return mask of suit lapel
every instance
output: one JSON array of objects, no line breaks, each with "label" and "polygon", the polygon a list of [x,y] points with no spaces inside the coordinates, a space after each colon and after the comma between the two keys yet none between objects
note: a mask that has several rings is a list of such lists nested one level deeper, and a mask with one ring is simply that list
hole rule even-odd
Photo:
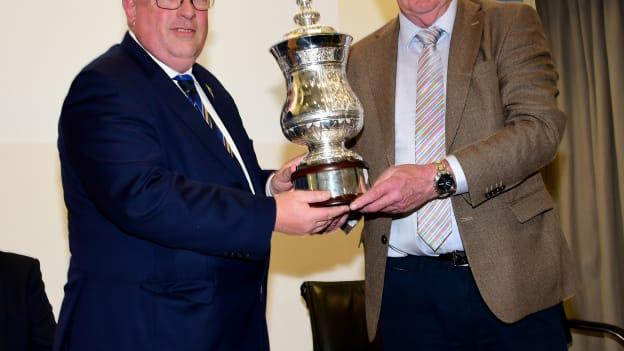
[{"label": "suit lapel", "polygon": [[385,31],[380,32],[372,46],[371,62],[369,69],[372,93],[374,97],[384,145],[386,157],[389,165],[394,165],[395,161],[395,104],[397,45],[399,29],[399,22],[397,17],[393,24],[389,25]]},{"label": "suit lapel", "polygon": [[[171,101],[167,104],[171,112],[176,115],[177,119],[181,120],[201,142],[208,150],[206,150],[219,159],[220,163],[226,168],[233,172],[240,171],[240,167],[237,162],[232,156],[228,154],[222,142],[215,134],[200,114],[177,87],[170,79],[163,80],[155,77],[153,77],[154,86],[157,87],[158,94],[161,95],[162,101]],[[219,117],[223,119],[223,114],[219,112]]]},{"label": "suit lapel", "polygon": [[[122,46],[129,52],[144,70],[146,75],[151,83],[156,99],[162,103],[176,118],[186,125],[193,135],[197,137],[206,150],[217,158],[223,167],[233,172],[238,172],[244,176],[237,161],[227,153],[221,141],[214,137],[214,133],[203,119],[199,113],[188,100],[176,85],[166,74],[136,42],[127,33],[122,42]],[[209,98],[214,94],[206,92]],[[223,117],[220,112],[220,117],[225,118]]]},{"label": "suit lapel", "polygon": [[456,18],[454,25],[449,55],[447,82],[446,125],[446,138],[447,152],[451,151],[460,124],[468,92],[473,70],[480,47],[483,28],[483,13],[479,10],[481,6],[468,0],[459,0]]},{"label": "suit lapel", "polygon": [[[218,87],[212,87],[210,81],[198,70],[194,68],[193,74],[215,110],[231,137],[251,178],[254,187],[256,191],[263,188],[258,185],[250,167],[253,163],[250,159],[251,156],[247,150],[246,146],[248,138],[245,132],[237,121],[239,117],[234,106],[231,106],[229,97],[225,95],[225,91]],[[228,154],[222,144],[220,144],[221,150],[219,150],[224,162],[229,164],[231,171],[236,172],[247,182],[243,171],[236,158]]]}]

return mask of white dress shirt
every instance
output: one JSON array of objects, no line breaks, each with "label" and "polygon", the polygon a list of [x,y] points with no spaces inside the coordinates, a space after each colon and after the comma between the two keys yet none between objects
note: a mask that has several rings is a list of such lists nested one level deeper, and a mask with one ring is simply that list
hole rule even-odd
[{"label": "white dress shirt", "polygon": [[[423,48],[421,43],[415,37],[420,30],[425,29],[417,26],[401,13],[399,14],[400,28],[398,43],[395,108],[395,161],[396,165],[415,163],[416,146],[415,133],[418,58]],[[415,213],[400,219],[393,220],[391,227],[390,243],[388,253],[389,257],[402,257],[408,254],[415,255],[427,255],[432,256],[456,250],[463,250],[463,246],[455,217],[452,210],[452,233],[435,253],[417,234],[417,214]],[[446,89],[449,52],[453,26],[457,10],[457,0],[453,0],[444,15],[437,19],[433,25],[443,29],[443,33],[437,43],[436,49],[442,58],[444,83]],[[447,155],[447,160],[455,176],[457,184],[457,195],[468,191],[467,181],[458,160],[452,155]]]},{"label": "white dress shirt", "polygon": [[214,108],[205,94],[203,89],[200,86],[197,80],[192,73],[192,67],[186,72],[180,73],[165,64],[152,55],[149,51],[145,49],[137,39],[133,32],[129,31],[130,35],[144,50],[163,70],[176,84],[184,95],[183,91],[174,79],[177,75],[186,74],[193,76],[195,87],[199,95],[204,106],[205,107],[222,134],[225,137],[231,148],[233,156],[235,157],[243,171],[250,189],[253,194],[256,194],[248,172],[238,150],[234,141]]}]

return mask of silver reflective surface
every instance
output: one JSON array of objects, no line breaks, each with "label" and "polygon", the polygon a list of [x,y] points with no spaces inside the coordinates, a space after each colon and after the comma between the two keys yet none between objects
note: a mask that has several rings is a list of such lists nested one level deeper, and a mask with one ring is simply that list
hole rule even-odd
[{"label": "silver reflective surface", "polygon": [[295,188],[306,190],[325,190],[330,192],[333,198],[352,195],[354,198],[365,192],[368,187],[369,182],[367,169],[356,167],[350,167],[333,170],[323,171],[308,174],[295,180]]},{"label": "silver reflective surface", "polygon": [[286,79],[287,89],[287,97],[281,115],[281,124],[284,135],[292,142],[303,145],[307,145],[310,152],[302,162],[302,165],[314,165],[326,163],[331,159],[352,159],[363,160],[360,156],[344,147],[346,141],[357,136],[363,126],[363,110],[360,102],[353,92],[346,78],[346,63],[351,37],[343,34],[320,34],[288,39],[274,46],[271,51],[277,60]]},{"label": "silver reflective surface", "polygon": [[[319,14],[310,7],[311,0],[297,0],[301,10],[294,20],[300,26],[287,34],[287,38],[272,47],[271,51],[285,77],[287,88],[287,96],[281,115],[281,127],[286,138],[295,143],[308,146],[309,152],[297,168],[304,169],[308,167],[338,163],[342,161],[363,161],[361,156],[345,147],[345,142],[357,136],[363,128],[363,108],[346,79],[346,63],[352,36],[336,33],[333,28],[317,25]],[[337,196],[348,194],[362,193],[360,178],[368,182],[367,172],[365,168],[344,166],[348,168],[328,171],[324,170],[316,174],[307,172],[305,177],[297,180],[299,189],[315,189],[328,190]]]}]

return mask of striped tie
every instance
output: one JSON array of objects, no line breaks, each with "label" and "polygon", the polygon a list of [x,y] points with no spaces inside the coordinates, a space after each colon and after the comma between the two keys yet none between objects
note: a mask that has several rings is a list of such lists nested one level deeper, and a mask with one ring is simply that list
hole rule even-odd
[{"label": "striped tie", "polygon": [[199,111],[210,128],[215,132],[217,137],[222,143],[229,155],[233,155],[230,145],[225,137],[216,124],[203,104],[199,95],[196,89],[193,77],[187,74],[175,76],[173,79],[178,82],[180,87],[194,107]]},{"label": "striped tie", "polygon": [[[424,47],[418,62],[417,81],[416,128],[416,164],[427,164],[446,157],[445,142],[445,91],[443,77],[441,56],[436,49],[436,43],[444,31],[440,28],[432,27],[418,33],[416,37]],[[433,200],[425,205],[417,211],[417,233],[435,253],[451,233],[451,203],[449,198]]]}]

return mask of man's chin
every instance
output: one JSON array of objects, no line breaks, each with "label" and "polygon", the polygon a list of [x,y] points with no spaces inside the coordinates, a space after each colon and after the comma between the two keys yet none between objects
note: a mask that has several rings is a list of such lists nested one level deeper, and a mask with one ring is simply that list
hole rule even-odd
[{"label": "man's chin", "polygon": [[171,55],[177,59],[182,60],[195,60],[199,55],[199,50],[198,50],[193,47],[185,47],[185,45],[181,44],[170,51]]}]

